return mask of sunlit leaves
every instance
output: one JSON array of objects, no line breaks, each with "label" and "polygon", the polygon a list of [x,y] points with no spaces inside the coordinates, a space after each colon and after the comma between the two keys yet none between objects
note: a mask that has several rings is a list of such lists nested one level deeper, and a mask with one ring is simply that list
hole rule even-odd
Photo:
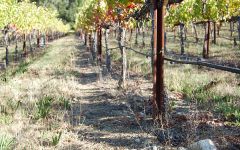
[{"label": "sunlit leaves", "polygon": [[[121,20],[123,21],[127,16],[135,11],[135,10],[140,9],[141,5],[143,4],[144,0],[91,0],[84,2],[82,6],[79,8],[79,12],[76,18],[76,24],[75,26],[77,29],[80,28],[86,31],[88,31],[95,30],[97,25],[98,26],[104,24],[112,24],[116,23]],[[125,21],[121,23],[125,26],[133,27],[134,25],[134,20],[128,20],[130,21]]]},{"label": "sunlit leaves", "polygon": [[170,6],[170,7],[167,12],[166,19],[166,23],[167,21],[168,25],[173,26],[180,23],[186,24],[186,25],[192,22],[206,21],[210,20],[211,21],[218,21],[226,19],[230,19],[231,17],[240,15],[240,0],[184,0],[181,4]]},{"label": "sunlit leaves", "polygon": [[55,10],[50,10],[46,8],[42,7],[38,7],[34,4],[36,3],[31,3],[27,0],[17,3],[17,1],[15,0],[4,0],[0,2],[0,29],[2,29],[7,26],[13,26],[16,28],[17,32],[24,33],[29,33],[33,31],[33,30],[37,30],[41,32],[54,31],[66,32],[69,30],[69,26],[63,24],[62,21],[57,18],[58,14]]}]

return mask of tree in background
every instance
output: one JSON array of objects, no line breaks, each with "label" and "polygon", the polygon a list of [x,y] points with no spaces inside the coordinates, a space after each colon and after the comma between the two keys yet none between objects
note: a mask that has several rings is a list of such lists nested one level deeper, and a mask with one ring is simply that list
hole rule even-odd
[{"label": "tree in background", "polygon": [[54,9],[58,10],[59,16],[65,23],[70,23],[70,24],[72,28],[75,22],[75,15],[78,11],[78,7],[82,4],[84,0],[31,0],[31,2],[36,2],[37,6],[45,6],[45,7]]}]

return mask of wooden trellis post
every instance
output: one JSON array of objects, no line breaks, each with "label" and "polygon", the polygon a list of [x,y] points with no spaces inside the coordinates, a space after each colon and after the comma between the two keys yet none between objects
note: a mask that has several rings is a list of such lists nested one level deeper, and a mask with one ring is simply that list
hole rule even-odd
[{"label": "wooden trellis post", "polygon": [[166,112],[164,97],[165,96],[164,87],[164,17],[166,6],[168,2],[168,0],[153,0],[154,8],[154,44],[153,63],[153,100],[154,110],[153,114],[155,119],[161,119],[165,120],[165,116]]}]

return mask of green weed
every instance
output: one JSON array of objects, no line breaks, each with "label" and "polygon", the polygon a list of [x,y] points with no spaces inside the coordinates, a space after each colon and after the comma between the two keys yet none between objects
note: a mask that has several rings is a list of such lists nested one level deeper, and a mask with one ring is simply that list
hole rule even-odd
[{"label": "green weed", "polygon": [[17,102],[11,99],[9,99],[4,103],[6,104],[0,105],[0,113],[7,115],[13,115],[19,107],[21,104],[21,102],[19,101]]},{"label": "green weed", "polygon": [[239,107],[234,105],[230,102],[219,102],[216,106],[216,111],[222,113],[225,117],[227,121],[233,122],[239,124],[240,124],[240,109]]},{"label": "green weed", "polygon": [[169,108],[170,110],[174,110],[176,107],[176,102],[174,101],[170,101],[169,104]]},{"label": "green weed", "polygon": [[62,133],[61,131],[60,133],[59,133],[56,135],[52,136],[52,145],[55,146],[59,143]]},{"label": "green weed", "polygon": [[1,81],[6,82],[7,82],[13,77],[19,74],[23,74],[23,73],[27,72],[28,68],[28,66],[33,62],[29,62],[23,61],[25,62],[21,62],[17,68],[10,68],[6,69],[6,70],[3,74],[2,73],[0,77]]},{"label": "green weed", "polygon": [[12,116],[4,114],[0,114],[0,124],[10,124],[12,121]]},{"label": "green weed", "polygon": [[71,109],[71,105],[69,100],[64,97],[60,97],[59,100],[61,106],[63,106],[65,110],[70,110]]},{"label": "green weed", "polygon": [[11,137],[7,135],[2,135],[4,134],[0,135],[0,150],[11,150],[13,147],[14,142],[14,138]]},{"label": "green weed", "polygon": [[36,103],[37,109],[37,119],[42,118],[46,118],[50,113],[51,106],[53,101],[53,98],[48,96],[47,96],[45,97],[44,97],[41,99]]},{"label": "green weed", "polygon": [[14,76],[18,74],[22,74],[26,72],[28,70],[28,66],[32,63],[30,62],[24,62],[20,63],[20,64],[16,70],[12,72],[12,76]]}]

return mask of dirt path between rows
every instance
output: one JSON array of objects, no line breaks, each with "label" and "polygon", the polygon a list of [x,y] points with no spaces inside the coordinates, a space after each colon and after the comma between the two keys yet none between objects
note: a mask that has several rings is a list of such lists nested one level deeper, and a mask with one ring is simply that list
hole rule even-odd
[{"label": "dirt path between rows", "polygon": [[72,126],[72,130],[76,133],[77,131],[79,140],[74,147],[72,144],[69,149],[124,149],[143,148],[149,146],[157,141],[155,137],[147,133],[139,126],[138,122],[138,118],[136,118],[136,114],[132,111],[131,106],[121,97],[127,97],[124,95],[117,88],[117,81],[113,80],[114,79],[108,77],[104,77],[104,81],[99,82],[98,80],[97,69],[95,65],[93,67],[89,51],[88,53],[83,45],[78,47],[80,51],[76,54],[75,66],[80,74],[78,80],[80,85],[79,96],[73,104],[71,113],[69,115],[71,119],[70,120]]}]

